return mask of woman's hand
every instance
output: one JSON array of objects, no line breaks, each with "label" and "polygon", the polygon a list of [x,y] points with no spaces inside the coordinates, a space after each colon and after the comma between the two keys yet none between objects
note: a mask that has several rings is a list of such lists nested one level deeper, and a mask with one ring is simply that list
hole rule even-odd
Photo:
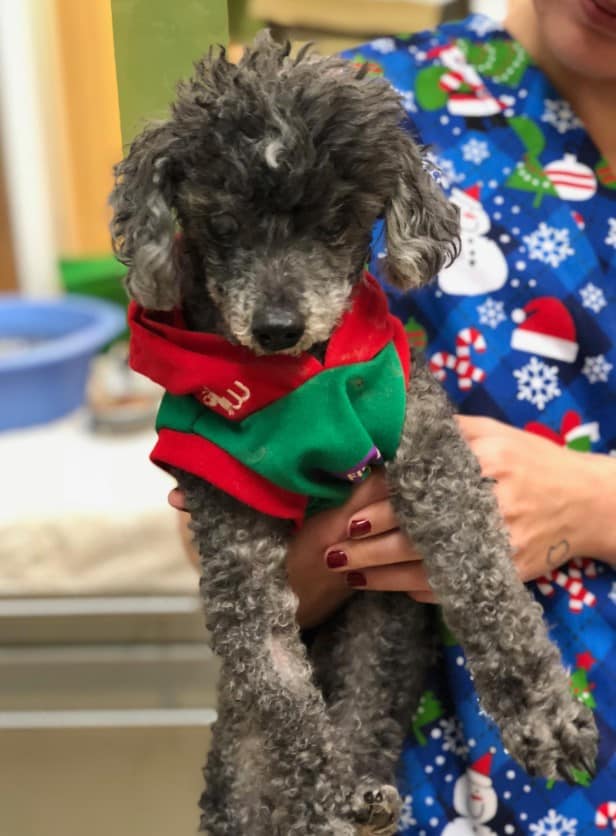
[{"label": "woman's hand", "polygon": [[345,504],[339,508],[321,513],[309,519],[291,541],[288,552],[287,569],[291,586],[299,597],[298,620],[302,627],[314,626],[329,617],[350,595],[354,589],[378,589],[410,591],[420,600],[432,600],[420,559],[405,536],[400,532],[389,500],[383,470],[378,470],[356,487]]},{"label": "woman's hand", "polygon": [[540,436],[514,428],[493,419],[481,417],[459,416],[458,421],[462,434],[479,460],[483,476],[494,480],[494,490],[509,533],[514,552],[513,559],[523,581],[534,580],[575,557],[590,556],[610,561],[616,550],[616,545],[604,536],[605,530],[613,528],[608,521],[613,517],[616,486],[616,463],[610,457],[570,450]]},{"label": "woman's hand", "polygon": [[[299,597],[298,622],[303,627],[315,626],[333,614],[355,589],[367,588],[405,591],[422,601],[434,601],[419,556],[399,529],[389,500],[383,470],[378,470],[355,488],[344,506],[310,517],[291,540],[288,551],[287,568],[290,585]],[[188,515],[181,513],[179,524],[189,558],[197,568],[199,560],[187,530]],[[174,489],[168,494],[169,505],[183,512],[184,499],[181,491]]]}]

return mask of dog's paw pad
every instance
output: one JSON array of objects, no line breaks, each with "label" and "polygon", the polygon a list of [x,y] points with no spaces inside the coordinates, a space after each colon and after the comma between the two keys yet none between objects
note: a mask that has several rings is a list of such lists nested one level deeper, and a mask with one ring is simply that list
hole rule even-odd
[{"label": "dog's paw pad", "polygon": [[354,796],[352,803],[353,812],[358,826],[358,836],[393,836],[396,832],[401,806],[400,798],[397,789],[390,785],[378,785],[373,782],[363,782],[358,788]]}]

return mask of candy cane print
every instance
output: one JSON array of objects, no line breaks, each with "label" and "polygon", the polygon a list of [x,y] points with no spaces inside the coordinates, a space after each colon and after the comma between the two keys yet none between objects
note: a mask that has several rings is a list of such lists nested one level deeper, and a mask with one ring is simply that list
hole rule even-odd
[{"label": "candy cane print", "polygon": [[536,582],[539,591],[547,597],[551,597],[554,593],[553,582],[565,589],[569,597],[569,610],[574,613],[580,613],[584,606],[592,607],[596,606],[596,597],[583,585],[582,574],[592,578],[596,576],[596,566],[593,560],[585,558],[575,558],[565,567],[553,570],[549,575],[538,578]]},{"label": "candy cane print", "polygon": [[457,360],[456,356],[448,352],[441,351],[434,354],[429,361],[429,368],[439,382],[443,382],[446,377],[446,369],[456,369]]},{"label": "candy cane print", "polygon": [[485,372],[470,361],[470,353],[472,348],[479,353],[483,353],[487,347],[484,337],[478,329],[471,327],[467,327],[458,332],[456,339],[456,355],[446,352],[437,352],[430,358],[429,367],[437,379],[442,382],[446,379],[447,370],[453,370],[457,375],[459,388],[467,390],[471,388],[473,382],[482,382],[485,377]]},{"label": "candy cane print", "polygon": [[481,369],[473,365],[470,361],[470,356],[471,348],[480,353],[485,352],[487,346],[484,338],[480,331],[473,327],[468,327],[461,330],[456,337],[456,353],[458,360],[456,371],[459,377],[458,382],[460,388],[465,389],[470,389],[473,383],[483,381],[485,377],[485,372]]},{"label": "candy cane print", "polygon": [[596,827],[603,829],[607,827],[610,823],[613,830],[616,830],[616,801],[610,801],[600,804],[596,811],[595,822]]}]

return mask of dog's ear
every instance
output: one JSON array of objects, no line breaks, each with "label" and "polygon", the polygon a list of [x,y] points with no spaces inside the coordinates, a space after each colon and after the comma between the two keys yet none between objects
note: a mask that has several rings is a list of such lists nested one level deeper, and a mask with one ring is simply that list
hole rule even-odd
[{"label": "dog's ear", "polygon": [[459,253],[459,231],[457,207],[448,202],[442,191],[426,168],[419,146],[412,140],[405,129],[401,128],[400,140],[396,162],[399,168],[399,175],[395,191],[384,208],[387,250],[386,266],[388,279],[396,286],[406,290],[420,287],[428,283],[445,266],[451,263]]},{"label": "dog's ear", "polygon": [[171,152],[174,141],[169,122],[149,126],[134,140],[127,156],[114,168],[115,186],[110,198],[113,214],[111,229],[113,249],[118,260],[130,267],[124,284],[129,295],[145,308],[156,310],[170,310],[179,303],[179,289],[174,267],[173,250],[176,228],[173,206],[173,186],[171,174]]}]

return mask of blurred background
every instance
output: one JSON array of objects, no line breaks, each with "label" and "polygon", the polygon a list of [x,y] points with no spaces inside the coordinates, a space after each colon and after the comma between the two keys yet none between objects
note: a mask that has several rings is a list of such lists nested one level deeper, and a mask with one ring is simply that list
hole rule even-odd
[{"label": "blurred background", "polygon": [[146,119],[164,115],[176,81],[211,43],[229,43],[232,58],[265,22],[279,37],[315,41],[322,52],[333,51],[382,35],[419,30],[478,10],[500,18],[505,2],[448,2],[444,0],[105,0],[0,0],[0,641],[0,832],[5,836],[106,836],[110,831],[137,836],[186,836],[196,832],[200,773],[215,712],[216,665],[207,644],[197,598],[197,578],[183,551],[176,515],[165,503],[172,482],[148,462],[159,391],[131,374],[126,364],[124,270],[110,255],[107,197],[112,185],[112,167]]}]

